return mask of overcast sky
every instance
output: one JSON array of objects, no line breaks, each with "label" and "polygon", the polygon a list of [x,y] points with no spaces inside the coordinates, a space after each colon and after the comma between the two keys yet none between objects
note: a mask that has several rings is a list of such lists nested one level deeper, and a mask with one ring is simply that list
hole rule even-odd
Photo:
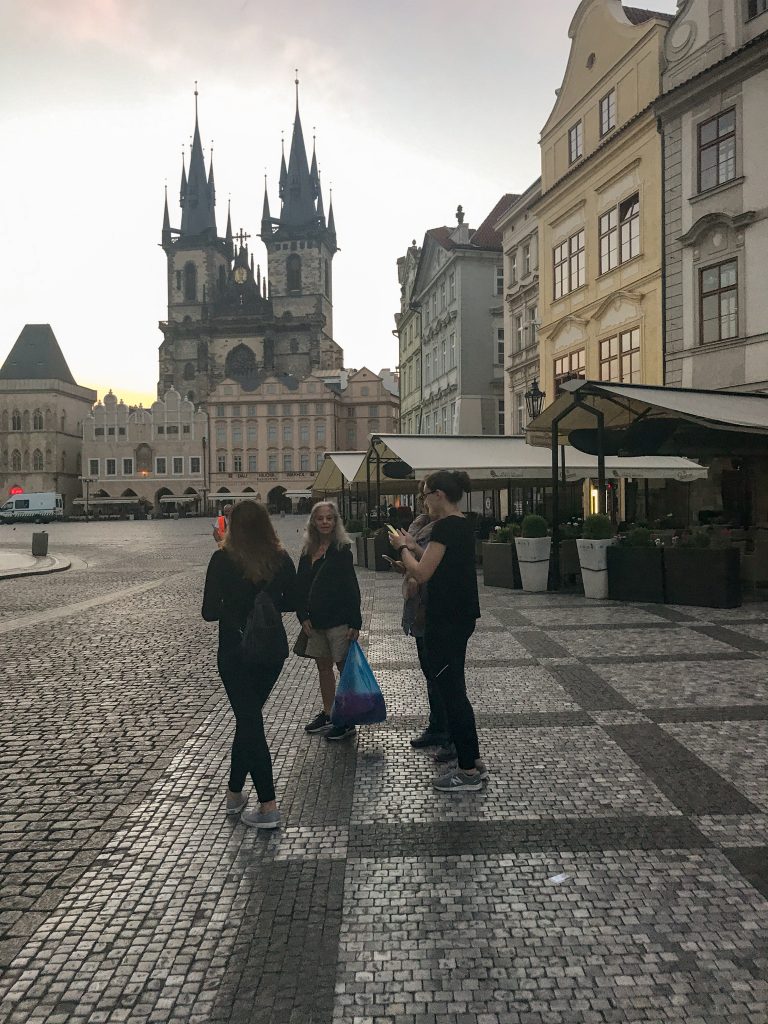
[{"label": "overcast sky", "polygon": [[[324,0],[293,0],[292,4],[247,0],[0,0],[0,126],[2,145],[0,232],[3,244],[0,363],[27,322],[50,322],[77,382],[135,401],[155,398],[159,320],[166,318],[165,257],[159,246],[165,181],[168,185],[172,226],[180,224],[178,197],[182,144],[189,144],[194,122],[194,80],[199,80],[200,129],[207,149],[213,139],[219,233],[224,234],[227,199],[231,194],[233,227],[248,230],[257,262],[267,263],[259,232],[265,170],[276,216],[281,130],[289,142],[294,110],[294,67],[299,67],[301,113],[308,147],[316,125],[318,159],[325,192],[332,185],[339,250],[334,260],[334,335],[345,351],[345,366],[380,368],[398,363],[393,316],[400,304],[395,260],[430,227],[453,222],[459,202],[475,228],[504,192],[522,192],[539,174],[538,136],[555,99],[569,51],[567,31],[577,0]],[[675,0],[656,0],[658,10],[675,11]]]}]

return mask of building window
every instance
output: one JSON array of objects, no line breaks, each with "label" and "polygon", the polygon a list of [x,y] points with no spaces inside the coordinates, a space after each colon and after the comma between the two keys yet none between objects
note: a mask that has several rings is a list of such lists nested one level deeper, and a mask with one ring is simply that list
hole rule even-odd
[{"label": "building window", "polygon": [[445,374],[448,368],[447,363],[447,342],[444,337],[441,341],[441,374]]},{"label": "building window", "polygon": [[[314,410],[316,415],[324,415],[326,412],[325,404],[321,402],[315,403]],[[367,388],[363,393],[367,394]]]},{"label": "building window", "polygon": [[441,410],[441,431],[443,435],[448,434],[448,406],[443,406]]},{"label": "building window", "polygon": [[292,253],[287,257],[286,262],[287,292],[301,292],[301,259],[298,254]]},{"label": "building window", "polygon": [[505,407],[504,398],[497,399],[497,419],[498,435],[504,435],[505,431]]},{"label": "building window", "polygon": [[44,424],[42,412],[38,409],[36,409],[33,414],[33,430],[40,431],[44,429]]},{"label": "building window", "polygon": [[197,295],[197,269],[193,262],[188,262],[184,268],[184,299],[188,301],[196,301]]},{"label": "building window", "polygon": [[315,426],[315,436],[316,442],[325,443],[326,437],[326,426],[324,422],[318,422]]},{"label": "building window", "polygon": [[524,323],[522,315],[516,315],[514,319],[514,334],[516,351],[521,351],[524,346]]},{"label": "building window", "polygon": [[43,454],[38,448],[33,453],[32,463],[32,467],[34,471],[42,471],[44,467],[43,458]]},{"label": "building window", "polygon": [[440,285],[440,307],[441,311],[445,310],[446,306],[446,285],[444,281]]},{"label": "building window", "polygon": [[503,264],[501,264],[496,267],[495,276],[495,295],[502,295],[504,291],[504,281]]},{"label": "building window", "polygon": [[254,473],[258,471],[258,459],[257,455],[253,454],[248,454],[248,473]]},{"label": "building window", "polygon": [[378,417],[379,413],[379,405],[370,405],[368,408],[368,417]]},{"label": "building window", "polygon": [[456,288],[455,273],[451,273],[449,276],[449,301],[451,302],[455,301],[456,297]]},{"label": "building window", "polygon": [[175,456],[172,460],[172,471],[174,475],[182,475],[184,470],[183,467],[183,457]]},{"label": "building window", "polygon": [[449,368],[455,368],[456,364],[456,336],[454,331],[449,336]]},{"label": "building window", "polygon": [[736,178],[736,118],[734,109],[730,109],[698,125],[698,185],[700,193]]},{"label": "building window", "polygon": [[116,476],[116,459],[106,459],[106,476]]},{"label": "building window", "polygon": [[523,267],[523,274],[526,278],[531,273],[531,261],[530,246],[525,244],[522,251]]},{"label": "building window", "polygon": [[600,274],[605,273],[637,256],[640,250],[640,217],[639,194],[636,193],[623,201],[615,208],[599,217],[600,259]]},{"label": "building window", "polygon": [[292,403],[282,403],[282,411],[283,415],[293,415],[293,407]]},{"label": "building window", "polygon": [[571,164],[582,157],[583,153],[583,125],[582,121],[578,121],[575,125],[570,128],[568,132],[568,143],[569,163]]},{"label": "building window", "polygon": [[99,477],[99,459],[89,459],[89,468],[88,472],[90,476]]},{"label": "building window", "polygon": [[[165,425],[158,425],[156,429],[158,435],[165,435]],[[113,434],[114,432],[114,428],[108,428],[108,433]]]},{"label": "building window", "polygon": [[249,423],[247,426],[247,438],[248,442],[256,442],[258,436],[256,423]]},{"label": "building window", "polygon": [[190,474],[196,475],[201,473],[201,456],[191,456],[190,459]]},{"label": "building window", "polygon": [[362,387],[361,388],[361,392],[360,392],[362,396],[368,396],[369,392],[369,388],[368,386],[364,386]]},{"label": "building window", "polygon": [[612,89],[609,93],[600,100],[599,109],[600,136],[604,136],[616,126],[616,90]]},{"label": "building window", "polygon": [[220,453],[217,457],[217,466],[218,472],[222,473],[226,472],[226,455]]},{"label": "building window", "polygon": [[316,470],[320,470],[322,468],[324,461],[324,452],[316,452]]},{"label": "building window", "polygon": [[232,430],[232,441],[233,445],[242,445],[242,429],[240,425],[233,425]]},{"label": "building window", "polygon": [[538,336],[538,307],[535,304],[527,309],[528,327],[528,341],[529,345],[533,346],[537,344]]},{"label": "building window", "polygon": [[572,352],[554,361],[554,375],[555,395],[560,394],[560,386],[565,382],[572,379],[585,379],[585,349],[582,348]]},{"label": "building window", "polygon": [[278,406],[274,403],[270,403],[267,407],[267,414],[270,416],[276,416],[278,413]]},{"label": "building window", "polygon": [[157,457],[155,461],[155,469],[156,475],[162,476],[166,474],[167,470],[167,465],[165,457]]},{"label": "building window", "polygon": [[13,471],[20,471],[22,468],[22,456],[20,451],[16,449],[12,452],[11,461],[11,467]]},{"label": "building window", "polygon": [[247,416],[257,416],[257,407],[254,405],[247,405]]},{"label": "building window", "polygon": [[505,343],[504,328],[496,328],[496,360],[497,364],[503,365],[505,357]]},{"label": "building window", "polygon": [[432,431],[435,436],[438,432],[438,410],[434,410],[432,417]]},{"label": "building window", "polygon": [[276,423],[268,423],[267,432],[267,437],[268,443],[277,443],[277,432],[278,428]]},{"label": "building window", "polygon": [[517,249],[509,255],[510,281],[510,286],[516,283],[518,278],[517,257]]},{"label": "building window", "polygon": [[278,468],[278,458],[276,454],[269,454],[268,457],[268,472],[276,472]]},{"label": "building window", "polygon": [[283,442],[292,442],[293,437],[292,430],[292,423],[288,422],[283,422]]},{"label": "building window", "polygon": [[[309,443],[309,423],[305,421],[300,422],[300,443]],[[351,407],[348,411],[349,414],[353,414],[354,411]]]},{"label": "building window", "polygon": [[217,445],[221,446],[225,446],[227,442],[227,433],[226,426],[220,425],[216,427],[216,439]]},{"label": "building window", "polygon": [[133,475],[133,458],[123,458],[122,463],[122,472],[124,476]]},{"label": "building window", "polygon": [[628,383],[640,382],[640,331],[638,327],[630,330],[621,332],[615,336],[600,341],[600,380]]},{"label": "building window", "polygon": [[525,392],[516,392],[516,433],[522,436],[525,432],[526,422],[526,415]]},{"label": "building window", "polygon": [[764,13],[768,10],[768,0],[748,0],[747,12],[750,19]]},{"label": "building window", "polygon": [[731,260],[715,266],[700,270],[700,335],[702,344],[738,337],[738,325],[737,264],[736,260]]},{"label": "building window", "polygon": [[553,251],[554,275],[554,299],[558,299],[572,291],[584,285],[586,281],[585,266],[585,231],[581,230],[555,247]]},{"label": "building window", "polygon": [[431,356],[428,350],[425,355],[425,364],[424,379],[427,384],[431,382]]},{"label": "building window", "polygon": [[238,454],[233,456],[233,471],[237,473],[242,473],[242,455]]},{"label": "building window", "polygon": [[300,455],[300,470],[303,472],[308,472],[310,468],[310,457],[308,452],[302,452]]},{"label": "building window", "polygon": [[225,410],[223,405],[217,405],[216,408],[216,415],[219,417],[224,417],[225,413]]},{"label": "building window", "polygon": [[452,402],[450,406],[450,430],[451,434],[454,434],[456,429],[456,402]]},{"label": "building window", "polygon": [[22,418],[20,412],[17,410],[13,410],[11,418],[11,429],[14,431],[21,431],[22,427]]},{"label": "building window", "polygon": [[431,299],[431,314],[433,319],[435,318],[437,310],[437,297],[436,292],[433,292]]}]

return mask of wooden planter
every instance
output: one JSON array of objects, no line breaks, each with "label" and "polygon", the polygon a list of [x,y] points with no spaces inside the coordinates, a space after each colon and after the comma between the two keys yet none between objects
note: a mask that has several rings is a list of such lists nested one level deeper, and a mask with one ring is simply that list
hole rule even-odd
[{"label": "wooden planter", "polygon": [[616,545],[607,548],[608,584],[608,597],[615,600],[651,603],[663,603],[665,599],[663,560],[663,551],[661,547],[634,547],[627,545]]},{"label": "wooden planter", "polygon": [[482,542],[482,553],[483,581],[486,586],[501,587],[511,589],[522,589],[522,584],[516,548],[514,543],[502,543]]},{"label": "wooden planter", "polygon": [[666,589],[666,598],[669,603],[704,607],[733,608],[741,606],[742,600],[740,573],[740,552],[736,548],[713,549],[670,547],[663,548]]}]

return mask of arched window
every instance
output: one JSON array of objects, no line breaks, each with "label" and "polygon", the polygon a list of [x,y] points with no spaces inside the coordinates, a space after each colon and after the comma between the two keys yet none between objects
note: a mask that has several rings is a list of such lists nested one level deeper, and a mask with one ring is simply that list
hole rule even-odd
[{"label": "arched window", "polygon": [[324,261],[324,288],[325,294],[329,299],[331,296],[331,290],[330,263],[327,257]]},{"label": "arched window", "polygon": [[287,290],[290,292],[297,292],[301,291],[301,259],[298,254],[292,253],[287,258],[286,262],[287,284]]},{"label": "arched window", "polygon": [[190,390],[187,394],[187,400],[194,403],[195,399],[195,396],[194,391]]},{"label": "arched window", "polygon": [[32,467],[34,471],[42,471],[44,467],[43,458],[42,452],[37,448],[33,453],[33,467]]},{"label": "arched window", "polygon": [[3,432],[7,432],[9,427],[9,415],[7,410],[3,410],[0,416],[0,430]]},{"label": "arched window", "polygon": [[241,378],[247,378],[254,374],[256,370],[256,359],[252,350],[247,346],[243,344],[239,344],[228,353],[225,363],[225,376],[236,379]]},{"label": "arched window", "polygon": [[151,447],[145,443],[138,445],[135,451],[136,469],[139,474],[150,473],[152,470],[153,453]]},{"label": "arched window", "polygon": [[196,372],[194,364],[191,362],[187,362],[184,367],[183,376],[184,380],[194,380]]},{"label": "arched window", "polygon": [[39,431],[43,430],[43,416],[41,410],[36,409],[33,414],[33,428],[35,431]]},{"label": "arched window", "polygon": [[294,354],[298,353],[299,347],[298,339],[292,338],[290,341],[290,353]]},{"label": "arched window", "polygon": [[184,299],[190,301],[196,301],[197,295],[197,269],[194,263],[188,262],[184,268]]},{"label": "arched window", "polygon": [[22,458],[21,453],[18,449],[14,449],[12,453],[11,460],[11,466],[12,470],[17,471],[21,471],[22,467]]}]

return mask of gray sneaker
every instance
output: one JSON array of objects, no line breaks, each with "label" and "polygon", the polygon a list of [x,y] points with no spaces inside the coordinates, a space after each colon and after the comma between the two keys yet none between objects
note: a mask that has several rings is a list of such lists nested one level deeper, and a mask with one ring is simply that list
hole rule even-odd
[{"label": "gray sneaker", "polygon": [[451,743],[438,749],[436,753],[432,755],[433,761],[439,764],[448,764],[457,760],[457,754],[455,746]]},{"label": "gray sneaker", "polygon": [[489,772],[487,767],[483,761],[478,758],[475,762],[475,766],[482,781],[486,781],[489,777]]},{"label": "gray sneaker", "polygon": [[244,809],[248,802],[248,795],[241,792],[233,796],[227,795],[226,800],[226,811],[227,815],[234,816],[238,814]]},{"label": "gray sneaker", "polygon": [[254,811],[247,812],[241,815],[241,820],[245,825],[254,827],[258,829],[274,829],[279,827],[281,819],[280,811],[278,809],[266,812]]},{"label": "gray sneaker", "polygon": [[432,783],[434,788],[442,792],[454,793],[478,791],[482,789],[482,779],[479,772],[472,774],[457,768],[444,775],[434,779]]}]

